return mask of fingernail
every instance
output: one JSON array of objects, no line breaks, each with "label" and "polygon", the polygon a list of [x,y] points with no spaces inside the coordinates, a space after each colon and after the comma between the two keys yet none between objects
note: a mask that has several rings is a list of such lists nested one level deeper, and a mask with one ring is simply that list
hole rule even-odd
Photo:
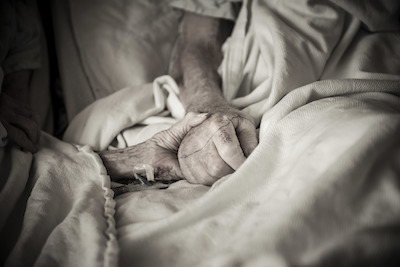
[{"label": "fingernail", "polygon": [[196,117],[203,118],[203,117],[207,117],[208,115],[208,113],[200,113],[196,115]]}]

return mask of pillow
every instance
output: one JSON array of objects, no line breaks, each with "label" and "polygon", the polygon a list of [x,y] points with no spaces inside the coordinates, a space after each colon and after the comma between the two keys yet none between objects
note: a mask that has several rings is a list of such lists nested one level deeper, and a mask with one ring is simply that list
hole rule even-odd
[{"label": "pillow", "polygon": [[124,1],[116,0],[90,0],[84,1],[70,0],[70,14],[73,31],[83,69],[87,77],[95,99],[107,96],[118,90],[130,86],[142,85],[153,81],[156,77],[167,74],[172,48],[177,37],[179,20],[181,13],[169,6],[169,1],[161,0],[150,1],[146,0]]}]

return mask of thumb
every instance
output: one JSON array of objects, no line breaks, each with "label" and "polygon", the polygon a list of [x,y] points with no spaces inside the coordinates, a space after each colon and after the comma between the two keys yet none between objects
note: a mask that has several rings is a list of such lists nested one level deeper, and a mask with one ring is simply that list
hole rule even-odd
[{"label": "thumb", "polygon": [[179,146],[183,139],[186,135],[193,127],[197,126],[203,122],[207,117],[208,113],[198,113],[189,112],[182,120],[173,125],[168,129],[158,133],[151,138],[160,146],[171,151],[177,151]]},{"label": "thumb", "polygon": [[208,116],[208,113],[200,113],[188,112],[183,119],[175,124],[169,129],[170,133],[178,143],[180,143],[186,135],[192,128],[197,126],[204,122]]}]

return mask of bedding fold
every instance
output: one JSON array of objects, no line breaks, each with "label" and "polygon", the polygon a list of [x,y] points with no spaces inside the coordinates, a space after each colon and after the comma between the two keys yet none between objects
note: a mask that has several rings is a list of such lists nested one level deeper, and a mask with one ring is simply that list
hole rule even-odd
[{"label": "bedding fold", "polygon": [[[399,248],[399,239],[396,229],[400,217],[399,208],[400,193],[398,188],[400,144],[397,137],[400,132],[399,71],[399,32],[372,34],[363,29],[360,20],[349,11],[328,2],[306,1],[297,2],[290,7],[275,1],[251,1],[251,5],[244,3],[232,36],[224,46],[225,56],[220,70],[224,83],[224,94],[232,103],[260,120],[260,143],[246,161],[235,173],[221,179],[208,190],[203,189],[199,198],[196,194],[183,206],[175,207],[181,200],[180,195],[175,195],[173,186],[163,192],[130,193],[117,198],[117,229],[121,248],[120,261],[123,267],[134,261],[142,266],[298,266],[336,266],[373,265],[378,262],[389,265],[397,261],[396,252]],[[191,186],[182,180],[180,186]],[[130,215],[127,210],[135,210],[135,215]]]},{"label": "bedding fold", "polygon": [[[7,266],[207,266],[388,266],[400,262],[397,252],[400,248],[398,226],[400,219],[400,139],[400,49],[400,32],[368,32],[361,14],[365,8],[354,10],[354,2],[301,0],[285,2],[253,0],[244,2],[233,33],[224,46],[225,55],[220,70],[224,86],[224,94],[232,104],[250,114],[260,123],[259,144],[243,165],[232,174],[218,180],[212,187],[191,184],[184,180],[171,184],[166,190],[150,190],[126,193],[113,199],[109,178],[99,158],[93,151],[115,147],[126,147],[142,141],[183,117],[184,112],[175,82],[170,76],[162,76],[149,83],[136,87],[132,85],[96,101],[75,117],[65,135],[65,143],[46,135],[42,136],[43,149],[33,157],[30,179],[34,185],[28,202],[21,234],[7,262]],[[375,10],[372,1],[366,1],[367,10]]]},{"label": "bedding fold", "polygon": [[16,244],[7,260],[5,266],[116,266],[118,262],[118,247],[116,236],[114,217],[115,202],[113,198],[113,192],[110,188],[110,181],[105,169],[99,157],[88,147],[75,147],[43,133],[41,140],[42,149],[35,155],[33,160],[30,181],[34,184],[28,200],[21,233]]},{"label": "bedding fold", "polygon": [[[255,266],[269,263],[275,266],[292,266],[297,264],[309,266],[346,266],[347,261],[354,265],[367,263],[369,259],[384,261],[393,259],[400,240],[393,229],[400,219],[399,207],[400,193],[397,183],[400,163],[400,145],[397,137],[400,132],[400,100],[397,92],[400,82],[375,82],[375,92],[363,93],[365,88],[374,88],[372,81],[335,81],[327,81],[311,84],[290,93],[264,115],[260,131],[260,143],[244,164],[233,174],[220,180],[198,198],[194,196],[185,206],[167,213],[160,212],[180,201],[181,196],[175,196],[171,187],[171,195],[162,192],[130,193],[117,199],[116,219],[123,224],[117,226],[121,248],[120,261],[123,267],[134,261],[143,266],[230,266],[234,265]],[[151,208],[160,211],[151,217],[147,211],[149,197],[152,201]],[[128,215],[128,208],[135,211],[135,215]],[[337,94],[340,88],[348,93]],[[367,257],[360,257],[360,253],[366,253]],[[387,88],[379,93],[380,86]],[[326,93],[319,95],[314,90]],[[325,95],[329,89],[332,95]]]},{"label": "bedding fold", "polygon": [[[72,120],[65,133],[63,139],[68,142],[81,145],[88,145],[96,151],[105,150],[112,142],[116,137],[118,142],[117,147],[124,147],[140,142],[129,140],[131,135],[133,140],[138,138],[129,133],[129,128],[138,124],[156,124],[165,123],[169,126],[178,119],[183,119],[185,112],[183,106],[178,97],[179,91],[177,84],[170,76],[160,76],[151,83],[135,87],[135,86],[122,89],[109,96],[97,100],[82,111]],[[154,134],[166,126],[160,125],[160,127],[145,133],[143,138],[143,142],[152,136],[147,134],[151,132]],[[172,118],[166,118],[164,117],[171,114]]]},{"label": "bedding fold", "polygon": [[168,71],[171,54],[178,32],[178,24],[181,13],[169,7],[169,1],[147,1],[143,0],[137,1],[99,1],[87,0],[83,1],[69,0],[68,4],[73,32],[81,60],[81,64],[86,75],[95,99],[102,98],[128,86],[139,86],[151,82],[157,77],[163,75]]}]

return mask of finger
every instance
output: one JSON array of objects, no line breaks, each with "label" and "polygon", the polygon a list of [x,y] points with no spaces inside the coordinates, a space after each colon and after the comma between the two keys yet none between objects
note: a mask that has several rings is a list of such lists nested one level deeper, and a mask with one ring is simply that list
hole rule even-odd
[{"label": "finger", "polygon": [[187,131],[191,130],[190,129],[199,125],[203,122],[208,118],[208,113],[199,113],[189,112],[185,117],[186,120],[187,118],[188,124],[190,127]]},{"label": "finger", "polygon": [[3,122],[4,126],[6,129],[8,134],[8,138],[15,143],[24,149],[30,152],[34,153],[37,151],[37,147],[35,145],[27,136],[24,131],[12,125]]},{"label": "finger", "polygon": [[210,184],[214,183],[216,181],[224,176],[234,172],[234,169],[225,162],[221,157],[219,153],[217,148],[213,142],[210,142],[210,146],[214,147],[212,149],[208,149],[208,153],[206,157],[202,157],[202,165],[207,167],[206,168],[206,172],[208,175],[205,180],[211,182]]},{"label": "finger", "polygon": [[205,121],[208,115],[207,113],[198,113],[190,112],[186,115],[185,115],[184,119],[175,124],[170,128],[171,132],[175,135],[176,139],[180,139],[179,142],[182,140],[187,133],[189,131],[194,127],[198,126],[200,124],[204,121]]},{"label": "finger", "polygon": [[219,129],[213,137],[213,141],[220,157],[229,165],[232,169],[237,170],[240,166],[246,159],[243,152],[235,131],[233,126],[230,122],[229,124]]},{"label": "finger", "polygon": [[177,150],[179,146],[183,139],[190,130],[204,121],[207,117],[206,113],[197,114],[193,113],[188,113],[183,120],[179,121],[170,128],[155,135],[152,139],[156,140],[159,145],[169,150],[173,151]]},{"label": "finger", "polygon": [[160,180],[167,181],[184,179],[184,176],[182,172],[177,158],[171,158],[164,162],[164,164],[157,169],[157,175],[156,180]]},{"label": "finger", "polygon": [[236,127],[236,133],[238,137],[242,150],[244,153],[245,157],[247,157],[251,154],[258,144],[257,132],[255,127],[251,122],[246,119],[244,119],[239,122],[237,129]]},{"label": "finger", "polygon": [[224,176],[228,175],[234,171],[224,160],[222,160],[213,142],[209,142],[209,144],[196,153],[192,154],[183,161],[182,162],[182,157],[179,162],[182,172],[187,180],[192,183],[207,185],[211,185],[219,179]]},{"label": "finger", "polygon": [[[205,167],[207,164],[203,162],[193,158],[187,158],[182,161],[182,157],[179,161],[181,170],[184,178],[185,179],[189,182],[193,184],[196,184],[211,185],[216,181],[219,179],[209,174],[213,171],[213,168],[209,168]],[[226,163],[222,161],[221,164],[225,164],[226,166]],[[215,160],[213,164],[217,164]],[[192,157],[194,156],[189,156]]]}]

